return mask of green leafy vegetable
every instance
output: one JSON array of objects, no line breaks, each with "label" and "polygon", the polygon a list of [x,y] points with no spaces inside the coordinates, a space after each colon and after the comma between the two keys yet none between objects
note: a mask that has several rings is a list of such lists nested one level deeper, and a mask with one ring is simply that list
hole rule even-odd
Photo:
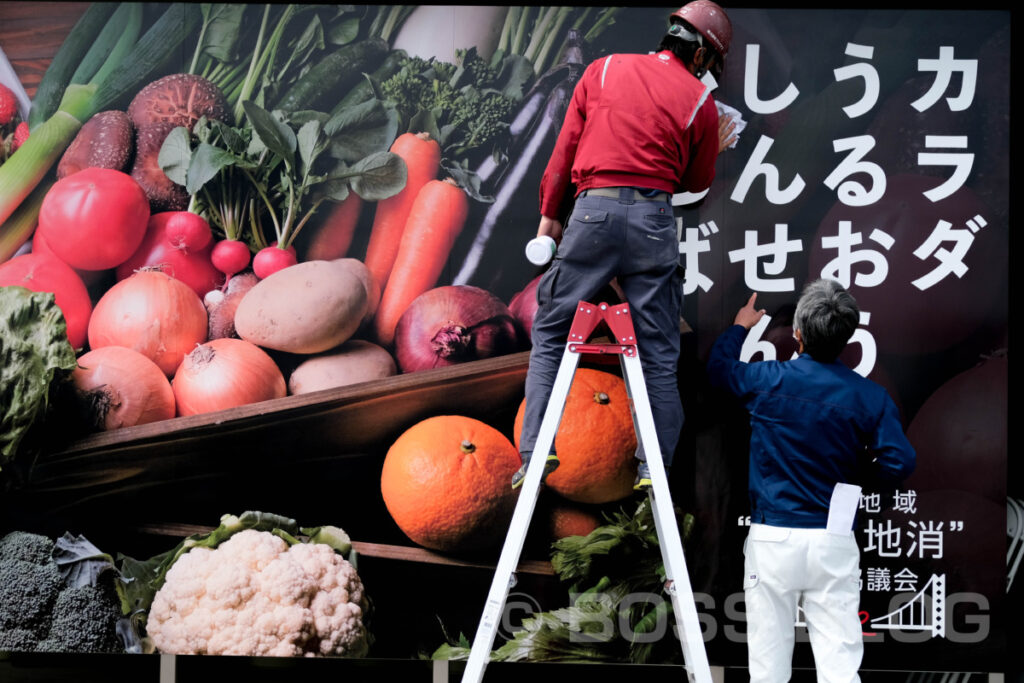
[{"label": "green leafy vegetable", "polygon": [[68,377],[76,365],[75,354],[68,341],[64,316],[51,293],[37,293],[18,286],[0,287],[0,483],[7,485],[21,483],[29,474],[34,456],[31,446],[23,442],[31,429],[46,416],[55,384]]},{"label": "green leafy vegetable", "polygon": [[[342,95],[348,78],[358,79],[364,59],[373,60],[378,54],[372,48],[386,49],[383,36],[367,29],[377,15],[386,13],[386,8],[375,9],[365,6],[341,5],[204,3],[203,22],[192,58],[190,72],[206,77],[221,89],[234,113],[236,121],[241,121],[245,114],[243,102],[250,101],[266,109],[277,108],[289,110],[297,107],[280,105],[286,95],[298,89],[304,96],[321,95]],[[325,83],[324,78],[339,79],[338,83]],[[321,77],[314,74],[318,68],[325,72]],[[348,59],[344,55],[361,57]]]},{"label": "green leafy vegetable", "polygon": [[[560,579],[569,585],[570,604],[562,608],[535,614],[523,620],[520,630],[491,653],[491,661],[602,662],[665,663],[680,661],[678,642],[672,637],[655,638],[648,636],[662,625],[673,623],[672,602],[662,592],[665,574],[649,499],[644,498],[631,515],[621,511],[585,537],[573,536],[561,539],[553,545],[552,565]],[[443,644],[431,655],[435,659],[467,659],[472,645],[461,635],[459,639]]]},{"label": "green leafy vegetable", "polygon": [[115,569],[113,557],[103,552],[82,535],[76,536],[66,531],[63,536],[55,540],[52,556],[66,585],[75,588],[89,585],[94,586],[98,585],[98,577],[106,571]]},{"label": "green leafy vegetable", "polygon": [[[254,250],[269,245],[264,226],[272,226],[274,239],[281,248],[287,248],[324,202],[342,202],[354,190],[364,199],[374,202],[394,195],[404,187],[407,178],[404,162],[395,154],[385,151],[397,128],[396,115],[377,100],[357,104],[332,116],[322,112],[300,111],[288,115],[280,110],[269,111],[250,101],[243,102],[247,123],[238,128],[201,118],[190,133],[182,127],[171,131],[161,148],[157,161],[171,180],[185,186],[187,192],[195,197],[195,210],[208,216],[211,225],[230,239],[246,239]],[[193,148],[192,134],[198,142]]]},{"label": "green leafy vegetable", "polygon": [[516,103],[522,99],[524,86],[532,76],[532,68],[518,56],[510,55],[494,66],[482,59],[474,48],[457,52],[459,65],[407,56],[397,73],[381,83],[381,92],[384,98],[393,104],[401,117],[404,130],[427,131],[438,141],[447,156],[459,159],[474,150],[483,149],[490,154],[490,146],[508,127],[507,120]]}]

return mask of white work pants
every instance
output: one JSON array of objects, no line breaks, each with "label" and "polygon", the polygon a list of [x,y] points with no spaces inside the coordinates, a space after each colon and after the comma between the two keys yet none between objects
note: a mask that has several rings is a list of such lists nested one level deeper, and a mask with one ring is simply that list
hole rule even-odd
[{"label": "white work pants", "polygon": [[785,683],[791,676],[797,606],[802,606],[809,635],[819,683],[857,683],[863,652],[862,630],[858,615],[859,595],[859,551],[854,535],[835,535],[820,529],[784,528],[753,523],[744,546],[745,562],[744,587],[748,628],[749,673],[752,683]]}]

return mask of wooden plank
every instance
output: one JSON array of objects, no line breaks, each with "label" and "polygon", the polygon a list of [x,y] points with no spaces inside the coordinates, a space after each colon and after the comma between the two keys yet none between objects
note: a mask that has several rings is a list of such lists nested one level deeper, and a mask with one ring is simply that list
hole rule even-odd
[{"label": "wooden plank", "polygon": [[418,421],[434,415],[455,414],[481,419],[511,437],[514,415],[522,398],[529,353],[525,352],[250,405],[92,435],[38,459],[29,485],[0,502],[14,513],[63,524],[104,507],[104,513],[129,504],[142,521],[188,517],[182,521],[195,522],[226,512],[258,506],[285,514],[330,518],[342,513],[360,515],[372,540],[391,523],[380,510],[379,473],[383,458],[394,439]]},{"label": "wooden plank", "polygon": [[71,29],[90,4],[83,2],[0,2],[0,45],[29,97],[33,97],[46,69]]},{"label": "wooden plank", "polygon": [[[435,407],[478,406],[489,409],[517,394],[521,395],[529,360],[529,351],[499,357],[396,376],[368,382],[282,398],[216,412],[184,417],[90,435],[47,457],[48,465],[104,451],[191,438],[201,434],[223,433],[225,428],[242,432],[266,432],[267,420],[322,424],[326,432],[318,435],[330,438],[332,432],[344,432],[346,445],[356,447],[376,440],[382,431],[388,433],[396,420],[395,410],[401,408],[413,412]],[[360,421],[358,430],[345,429],[335,421],[353,411]]]}]

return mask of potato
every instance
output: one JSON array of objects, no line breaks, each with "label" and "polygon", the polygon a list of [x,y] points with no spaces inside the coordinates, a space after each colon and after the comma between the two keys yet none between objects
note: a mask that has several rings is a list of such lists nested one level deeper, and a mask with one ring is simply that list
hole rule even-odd
[{"label": "potato", "polygon": [[342,258],[334,260],[336,263],[348,267],[353,273],[359,277],[367,291],[367,306],[363,321],[365,323],[371,320],[376,312],[381,296],[380,288],[375,281],[366,265],[361,261],[355,258]]},{"label": "potato", "polygon": [[364,340],[350,340],[335,350],[311,357],[296,367],[288,380],[289,394],[301,394],[379,379],[397,374],[397,368],[394,360],[389,352],[380,346]]},{"label": "potato", "polygon": [[366,290],[360,278],[348,268],[331,261],[307,261],[279,270],[259,282],[248,291],[239,303],[235,315],[235,330],[238,337],[262,347],[290,353],[311,354],[327,351],[347,341],[358,328],[363,318],[367,304]]}]

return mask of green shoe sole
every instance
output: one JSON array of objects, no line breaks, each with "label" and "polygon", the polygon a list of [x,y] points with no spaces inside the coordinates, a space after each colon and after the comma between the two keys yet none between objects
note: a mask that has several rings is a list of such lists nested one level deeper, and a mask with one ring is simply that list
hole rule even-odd
[{"label": "green shoe sole", "polygon": [[[544,471],[542,477],[542,483],[546,480],[547,476],[551,474],[559,466],[560,462],[556,454],[549,454],[546,459]],[[529,461],[527,460],[522,465],[518,471],[513,475],[511,483],[512,488],[516,489],[520,488],[526,476]]]}]

